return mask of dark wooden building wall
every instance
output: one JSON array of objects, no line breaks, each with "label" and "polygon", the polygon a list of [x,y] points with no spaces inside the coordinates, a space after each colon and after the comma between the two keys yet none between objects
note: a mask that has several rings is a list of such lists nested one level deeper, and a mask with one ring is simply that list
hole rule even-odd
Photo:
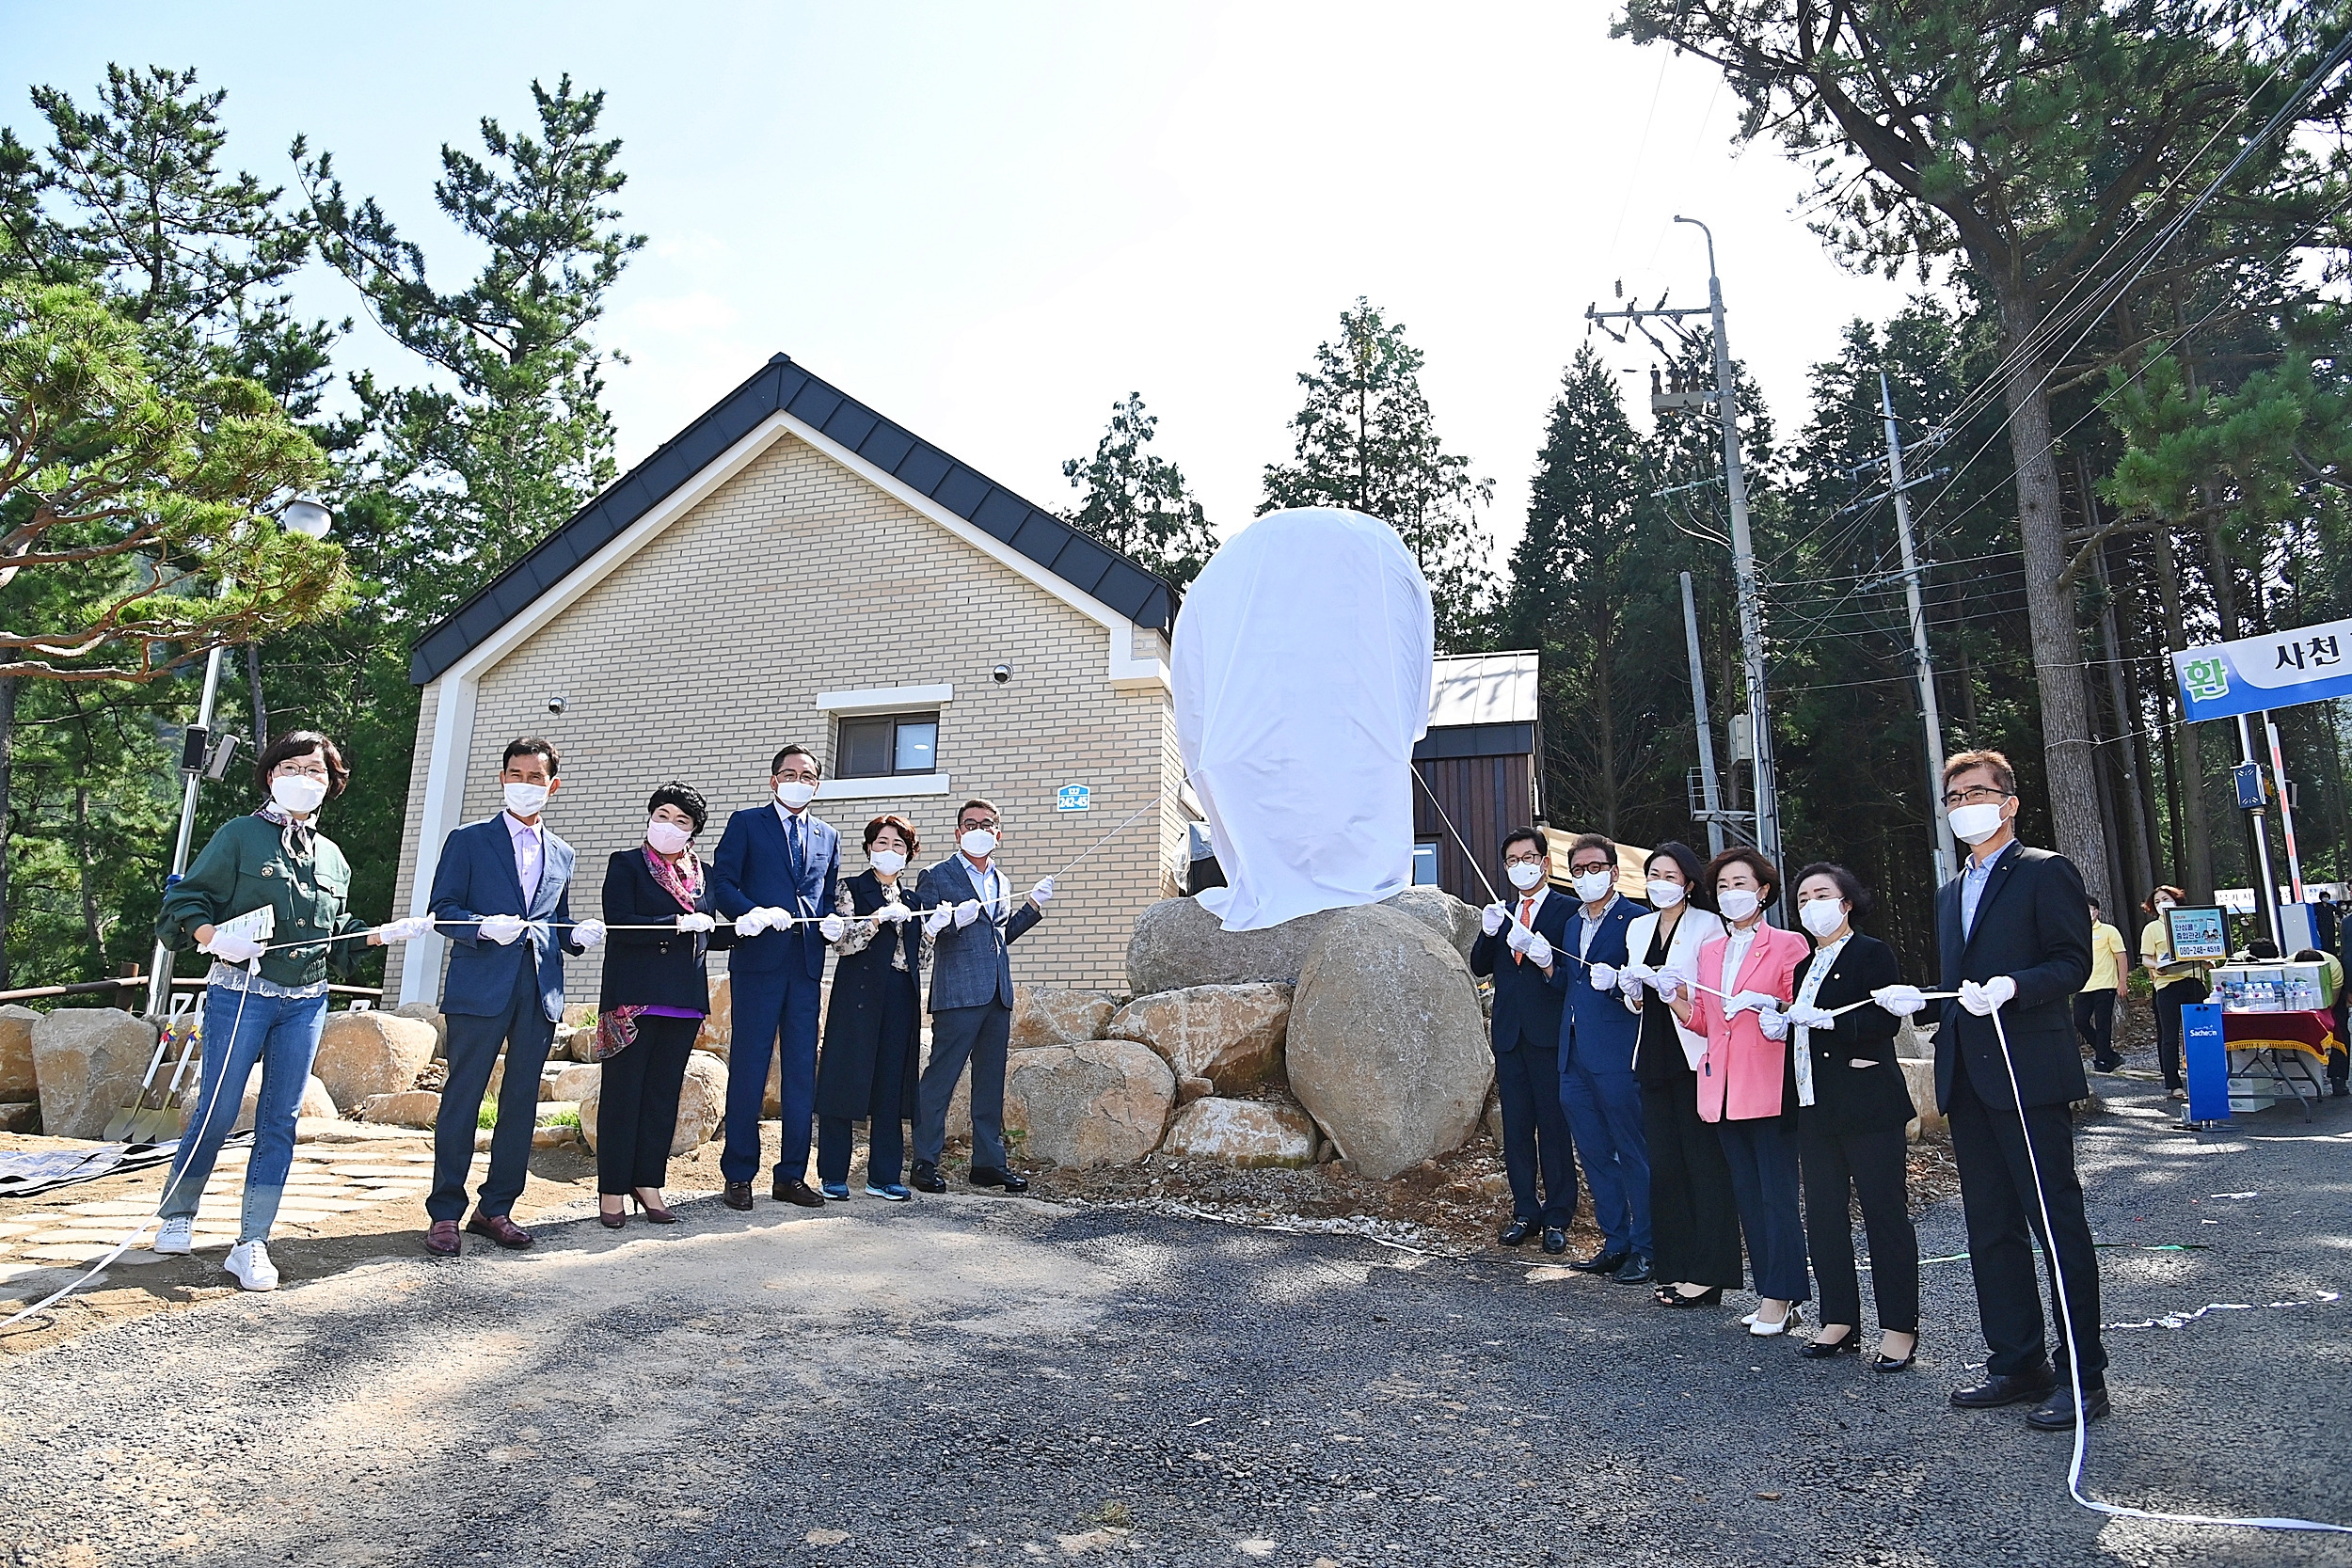
[{"label": "dark wooden building wall", "polygon": [[[1417,759],[1413,765],[1428,788],[1415,787],[1415,840],[1438,842],[1438,886],[1466,902],[1482,907],[1494,899],[1480,873],[1501,885],[1497,871],[1501,835],[1509,829],[1531,824],[1534,815],[1534,759],[1532,752],[1515,754]],[[1438,805],[1479,861],[1474,869],[1438,812]]]}]

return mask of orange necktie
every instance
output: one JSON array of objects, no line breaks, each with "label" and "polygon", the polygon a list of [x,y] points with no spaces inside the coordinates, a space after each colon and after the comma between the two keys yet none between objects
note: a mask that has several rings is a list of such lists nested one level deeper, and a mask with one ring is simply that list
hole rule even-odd
[{"label": "orange necktie", "polygon": [[[1523,899],[1518,920],[1520,925],[1529,926],[1532,921],[1533,895]],[[1525,958],[1524,950],[1515,950],[1513,954],[1515,963],[1523,963]]]}]

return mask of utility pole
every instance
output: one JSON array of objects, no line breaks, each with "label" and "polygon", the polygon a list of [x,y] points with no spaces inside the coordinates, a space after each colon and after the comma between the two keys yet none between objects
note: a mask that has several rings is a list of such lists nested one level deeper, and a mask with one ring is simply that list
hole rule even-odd
[{"label": "utility pole", "polygon": [[1691,573],[1685,570],[1679,576],[1702,782],[1702,810],[1699,815],[1707,826],[1710,859],[1725,847],[1724,813],[1718,783]]},{"label": "utility pole", "polygon": [[1929,798],[1933,824],[1931,832],[1934,886],[1941,888],[1951,877],[1950,834],[1942,800],[1944,759],[1939,705],[1926,632],[1919,573],[1909,512],[1901,443],[1887,377],[1882,371],[1880,378],[1890,483],[1897,524],[1909,622],[1925,732]]},{"label": "utility pole", "polygon": [[[1658,306],[1600,312],[1588,305],[1586,319],[1623,344],[1627,336],[1602,325],[1608,320],[1625,319],[1671,359],[1673,355],[1643,325],[1645,317],[1673,322],[1678,336],[1682,318],[1704,314],[1710,318],[1716,387],[1712,397],[1720,425],[1745,674],[1748,727],[1754,752],[1753,770],[1757,848],[1776,865],[1782,861],[1781,837],[1767,690],[1760,594],[1751,535],[1747,495],[1740,453],[1736,395],[1731,356],[1728,352],[1724,298],[1716,265],[1711,230],[1700,220],[1677,214],[1673,221],[1700,228],[1707,240],[1709,268],[1708,303],[1705,308],[1667,308],[1662,297]],[[1690,406],[1686,394],[1669,396],[1670,406]]]}]

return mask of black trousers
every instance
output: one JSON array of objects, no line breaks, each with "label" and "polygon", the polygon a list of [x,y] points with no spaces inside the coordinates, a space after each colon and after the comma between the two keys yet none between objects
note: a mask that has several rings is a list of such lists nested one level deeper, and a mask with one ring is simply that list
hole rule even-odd
[{"label": "black trousers", "polygon": [[553,1039],[554,1022],[546,1017],[536,967],[526,956],[505,1012],[496,1016],[448,1014],[447,1073],[435,1129],[434,1185],[425,1207],[434,1221],[462,1219],[481,1102],[502,1044],[506,1056],[487,1174],[479,1191],[478,1211],[485,1215],[506,1215],[524,1189],[536,1118],[541,1073]]},{"label": "black trousers", "polygon": [[[1996,1106],[1977,1093],[1963,1066],[1955,1075],[1948,1117],[1960,1178],[1974,1282],[1993,1374],[2028,1374],[2049,1357],[2063,1370],[2066,1361],[2064,1320],[2070,1317],[2085,1382],[2100,1381],[2108,1363],[2102,1340],[2098,1265],[2075,1164],[2070,1107],[2064,1103],[2026,1107],[2022,1121],[2014,1106]],[[2050,1310],[2061,1327],[2055,1354],[2047,1344],[2032,1248],[2037,1239],[2050,1251],[2035,1193],[2033,1167],[2037,1164],[2066,1288],[2062,1300],[2053,1280]]]},{"label": "black trousers", "polygon": [[1561,1095],[1556,1045],[1546,1051],[1521,1039],[1514,1048],[1495,1053],[1497,1086],[1502,1129],[1503,1156],[1517,1219],[1565,1229],[1573,1220],[1578,1196],[1576,1166],[1569,1128]]},{"label": "black trousers", "polygon": [[2074,1026],[2090,1048],[2094,1064],[2102,1066],[2121,1060],[2113,1047],[2113,1029],[2118,992],[2111,989],[2077,992],[2074,1003]]},{"label": "black trousers", "polygon": [[1687,1078],[1661,1086],[1645,1085],[1642,1091],[1645,1134],[1648,1155],[1654,1272],[1660,1281],[1740,1289],[1744,1282],[1742,1243],[1731,1177],[1718,1129],[1699,1118],[1693,1084]]},{"label": "black trousers", "polygon": [[702,1020],[643,1014],[636,1019],[637,1038],[627,1050],[602,1062],[597,1108],[597,1169],[599,1194],[619,1196],[639,1187],[662,1188],[675,1134],[683,1077]]},{"label": "black trousers", "polygon": [[1799,1139],[1808,1249],[1817,1284],[1821,1323],[1860,1327],[1860,1291],[1848,1201],[1849,1191],[1859,1196],[1872,1265],[1873,1291],[1879,1324],[1884,1332],[1917,1333],[1920,1291],[1917,1238],[1907,1210],[1906,1138],[1903,1127],[1843,1134],[1821,1132],[1802,1110]]},{"label": "black trousers", "polygon": [[2184,979],[2158,988],[2153,994],[2157,1027],[2159,1063],[2168,1091],[2184,1088],[2182,1006],[2205,1002],[2209,990],[2202,979]]}]

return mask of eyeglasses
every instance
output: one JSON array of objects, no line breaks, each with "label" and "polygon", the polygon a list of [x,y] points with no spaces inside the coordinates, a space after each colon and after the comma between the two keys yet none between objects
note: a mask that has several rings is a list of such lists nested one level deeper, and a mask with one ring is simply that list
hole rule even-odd
[{"label": "eyeglasses", "polygon": [[1582,876],[1611,871],[1612,867],[1603,862],[1571,866],[1570,870],[1572,876]]},{"label": "eyeglasses", "polygon": [[330,781],[331,775],[324,763],[314,763],[308,766],[293,762],[283,762],[273,771],[273,776],[298,776],[322,781]]},{"label": "eyeglasses", "polygon": [[1971,804],[2010,799],[2010,792],[1996,786],[1980,785],[1959,791],[1948,791],[1942,796],[1942,802],[1947,809]]}]

